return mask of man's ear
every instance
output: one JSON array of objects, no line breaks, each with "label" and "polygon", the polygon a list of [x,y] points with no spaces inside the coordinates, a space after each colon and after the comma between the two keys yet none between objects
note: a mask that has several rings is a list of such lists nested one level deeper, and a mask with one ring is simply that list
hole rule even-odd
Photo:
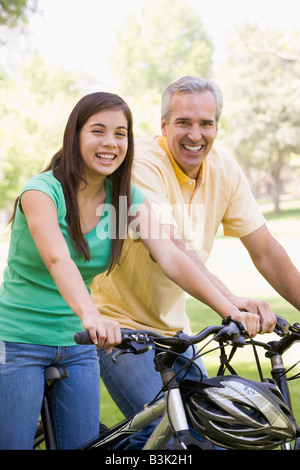
[{"label": "man's ear", "polygon": [[161,120],[161,127],[162,135],[166,136],[166,125],[167,125],[164,117],[162,115]]}]

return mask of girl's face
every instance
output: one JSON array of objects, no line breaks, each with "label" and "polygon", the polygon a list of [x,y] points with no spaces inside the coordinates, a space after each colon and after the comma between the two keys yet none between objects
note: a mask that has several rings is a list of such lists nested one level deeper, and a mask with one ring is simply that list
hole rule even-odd
[{"label": "girl's face", "polygon": [[80,132],[80,148],[85,166],[85,174],[86,178],[90,177],[95,178],[111,175],[122,163],[126,155],[128,144],[128,122],[122,110],[118,109],[107,109],[99,112],[91,116],[85,123]]}]

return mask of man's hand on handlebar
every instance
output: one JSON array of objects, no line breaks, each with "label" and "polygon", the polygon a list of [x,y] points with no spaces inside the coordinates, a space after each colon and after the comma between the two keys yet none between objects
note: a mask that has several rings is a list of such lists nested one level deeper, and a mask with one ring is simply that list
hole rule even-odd
[{"label": "man's hand on handlebar", "polygon": [[[244,298],[244,297],[233,296],[228,300],[236,307],[241,310],[258,315],[260,320],[260,329],[256,332],[265,333],[271,333],[274,329],[276,325],[276,317],[271,308],[269,304],[265,301],[260,299]],[[250,322],[253,328],[254,326],[255,320],[250,318]]]}]

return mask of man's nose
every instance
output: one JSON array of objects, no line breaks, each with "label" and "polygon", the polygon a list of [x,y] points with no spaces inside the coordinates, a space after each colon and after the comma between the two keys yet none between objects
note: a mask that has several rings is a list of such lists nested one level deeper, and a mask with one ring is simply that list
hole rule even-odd
[{"label": "man's nose", "polygon": [[197,142],[201,139],[202,135],[202,133],[199,125],[197,124],[196,124],[191,127],[191,128],[188,135],[189,139],[193,141],[193,142]]}]

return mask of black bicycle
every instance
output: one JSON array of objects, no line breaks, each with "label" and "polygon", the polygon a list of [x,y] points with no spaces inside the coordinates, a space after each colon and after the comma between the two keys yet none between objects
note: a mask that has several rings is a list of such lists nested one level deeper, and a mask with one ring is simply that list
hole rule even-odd
[{"label": "black bicycle", "polygon": [[[220,325],[207,327],[195,336],[189,336],[180,331],[173,337],[165,337],[146,330],[125,330],[122,334],[122,343],[116,348],[115,361],[120,354],[141,354],[149,350],[149,346],[154,344],[156,349],[155,366],[162,376],[162,392],[136,414],[109,429],[105,428],[91,441],[79,448],[83,450],[125,450],[131,436],[159,418],[159,422],[145,445],[144,450],[178,449],[183,450],[224,448],[229,449],[273,449],[298,450],[300,446],[300,431],[293,413],[292,402],[288,381],[299,377],[300,373],[287,377],[292,369],[286,370],[283,364],[283,355],[295,342],[300,341],[300,327],[298,323],[291,325],[284,319],[278,316],[275,331],[280,339],[266,342],[248,338],[242,325],[233,321],[229,318]],[[184,378],[178,381],[173,369],[174,361],[188,348],[202,342],[207,339],[206,343],[198,351],[195,347],[193,358],[186,361],[183,371],[196,366],[193,360],[217,349],[220,351],[220,365],[216,376],[209,379],[203,379],[199,368],[199,381],[191,381]],[[232,365],[232,360],[236,352],[245,347],[252,347],[259,375],[261,381],[250,381],[238,375]],[[46,449],[56,449],[55,436],[52,427],[46,387],[41,420],[37,433],[35,445],[45,442]],[[271,378],[264,378],[257,349],[265,350],[265,356],[270,359],[271,369]],[[91,343],[87,331],[75,334],[75,342],[82,344]],[[60,380],[67,372],[47,369],[51,376],[46,381]],[[195,431],[200,440],[192,434],[191,430]],[[217,342],[217,346],[211,347],[213,342]]]}]

